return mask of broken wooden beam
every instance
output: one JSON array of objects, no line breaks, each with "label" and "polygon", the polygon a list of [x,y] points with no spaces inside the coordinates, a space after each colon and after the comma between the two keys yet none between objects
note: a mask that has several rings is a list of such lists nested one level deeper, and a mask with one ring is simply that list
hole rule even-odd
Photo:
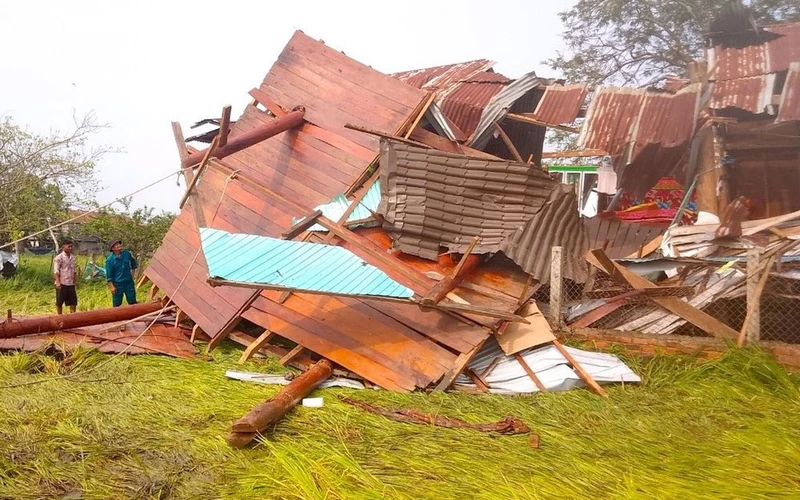
[{"label": "broken wooden beam", "polygon": [[271,112],[274,116],[279,117],[285,116],[288,113],[283,108],[274,101],[263,91],[258,88],[253,88],[249,93],[253,98],[256,102],[261,104]]},{"label": "broken wooden beam", "polygon": [[[281,133],[294,128],[300,125],[304,122],[304,115],[305,111],[301,108],[271,121],[258,126],[254,129],[243,132],[235,137],[231,138],[225,146],[218,148],[214,155],[216,158],[221,159]],[[195,165],[201,162],[207,151],[207,150],[193,152],[187,156],[182,162],[183,166],[187,167]]]},{"label": "broken wooden beam", "polygon": [[450,292],[452,292],[467,275],[478,266],[482,259],[481,255],[471,254],[474,248],[480,239],[476,236],[472,241],[455,268],[450,274],[437,283],[425,297],[421,301],[423,305],[432,305],[437,304],[443,300]]},{"label": "broken wooden beam", "polygon": [[554,158],[589,157],[608,156],[608,152],[597,149],[583,149],[581,150],[570,150],[551,152],[545,152],[541,155],[543,159]]},{"label": "broken wooden beam", "polygon": [[560,341],[554,339],[553,344],[565,358],[585,384],[597,394],[603,397],[608,397],[608,393],[593,379],[589,373],[585,371],[581,365],[577,361],[567,350]]},{"label": "broken wooden beam", "polygon": [[61,315],[44,316],[21,319],[14,318],[10,321],[6,320],[0,324],[0,338],[9,338],[23,335],[47,333],[70,329],[131,320],[154,313],[162,309],[162,304],[158,302],[148,302],[144,303]]},{"label": "broken wooden beam", "polygon": [[[667,310],[715,337],[738,339],[739,333],[727,325],[683,300],[676,297],[652,297],[651,300]],[[618,282],[629,285],[635,289],[652,288],[658,288],[657,285],[614,262],[602,250],[597,249],[589,251],[586,257],[587,261],[610,276]]]},{"label": "broken wooden beam", "polygon": [[236,448],[242,448],[251,442],[256,436],[281,419],[305,397],[331,376],[333,371],[333,364],[326,359],[322,359],[305,372],[293,380],[270,399],[261,403],[234,423],[226,439],[229,445]]},{"label": "broken wooden beam", "polygon": [[238,363],[242,364],[249,360],[252,356],[272,339],[276,335],[272,332],[268,330],[263,333],[254,341],[248,346],[246,348],[239,360]]},{"label": "broken wooden beam", "polygon": [[[185,193],[179,203],[179,208],[183,208],[186,202],[191,195],[195,186],[208,165],[210,158],[214,155],[217,150],[219,136],[215,136],[211,144],[206,150],[196,174],[194,174],[192,180],[188,185]],[[201,221],[196,221],[199,225]]]},{"label": "broken wooden beam", "polygon": [[563,125],[548,123],[540,120],[533,116],[526,114],[520,114],[508,113],[505,118],[529,124],[565,131],[572,133],[579,133],[581,129]]},{"label": "broken wooden beam", "polygon": [[524,160],[510,138],[498,123],[495,127],[502,140],[506,146],[509,151],[517,162],[524,163]]},{"label": "broken wooden beam", "polygon": [[515,353],[514,356],[528,376],[534,383],[540,392],[547,392],[547,389],[535,373],[530,367],[524,359],[520,353]]}]

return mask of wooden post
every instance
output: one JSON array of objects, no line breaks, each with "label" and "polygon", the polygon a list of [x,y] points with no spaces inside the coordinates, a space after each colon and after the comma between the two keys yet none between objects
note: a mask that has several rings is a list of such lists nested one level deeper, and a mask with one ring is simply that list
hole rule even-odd
[{"label": "wooden post", "polygon": [[305,397],[333,374],[333,365],[326,359],[322,359],[282,389],[274,396],[268,400],[259,404],[248,413],[234,423],[227,438],[229,445],[238,448],[244,447],[252,441],[258,433],[265,431],[270,426],[276,423]]},{"label": "wooden post", "polygon": [[259,336],[259,337],[248,346],[237,363],[242,364],[248,360],[259,350],[271,340],[275,335],[272,331],[266,330],[266,331]]},{"label": "wooden post", "polygon": [[554,328],[559,329],[563,326],[562,307],[563,298],[562,283],[562,270],[563,266],[562,247],[557,246],[552,248],[551,259],[550,288],[550,313]]},{"label": "wooden post", "polygon": [[[758,270],[760,261],[760,253],[758,249],[750,249],[747,253],[747,275],[746,288],[748,317],[748,321],[746,333],[746,339],[748,343],[753,342],[758,342],[760,338],[760,298],[761,294],[757,293],[759,278]],[[763,272],[769,273],[769,268]]]}]

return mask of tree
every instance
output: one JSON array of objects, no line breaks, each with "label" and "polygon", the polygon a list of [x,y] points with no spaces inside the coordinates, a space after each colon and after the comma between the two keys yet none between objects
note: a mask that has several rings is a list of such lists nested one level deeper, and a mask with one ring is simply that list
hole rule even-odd
[{"label": "tree", "polygon": [[81,225],[78,235],[98,237],[106,244],[113,239],[121,239],[140,264],[139,273],[143,270],[146,263],[160,245],[175,218],[174,214],[165,212],[155,213],[155,209],[147,206],[131,211],[130,206],[131,199],[124,199],[122,203],[124,210],[106,209],[100,212],[89,221]]},{"label": "tree", "polygon": [[10,117],[0,118],[0,239],[14,239],[46,228],[48,216],[57,221],[65,213],[67,204],[91,196],[97,187],[93,174],[96,163],[111,149],[103,147],[89,147],[89,138],[105,126],[96,122],[94,115],[88,114],[75,121],[74,128],[67,133],[55,132],[45,135],[35,134],[14,124]]},{"label": "tree", "polygon": [[[554,69],[561,71],[568,81],[586,82],[591,85],[604,84],[650,86],[669,75],[685,76],[689,62],[703,57],[704,37],[715,17],[727,10],[742,8],[742,4],[735,0],[579,0],[573,8],[560,14],[565,30],[562,37],[569,51],[547,61]],[[746,4],[756,24],[763,24],[800,19],[800,2],[796,0],[752,0]]]}]

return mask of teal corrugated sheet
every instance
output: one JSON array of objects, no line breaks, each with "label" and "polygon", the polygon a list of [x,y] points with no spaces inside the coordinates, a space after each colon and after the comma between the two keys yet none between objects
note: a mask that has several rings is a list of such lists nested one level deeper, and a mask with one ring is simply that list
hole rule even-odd
[{"label": "teal corrugated sheet", "polygon": [[[350,222],[368,218],[376,211],[381,198],[380,180],[376,180],[364,196],[361,201],[348,218],[347,222]],[[324,216],[333,221],[339,221],[350,205],[350,203],[343,194],[339,194],[328,203],[315,207],[315,210],[321,210]],[[308,230],[313,231],[326,231],[326,229],[317,223]],[[296,224],[304,219],[293,219],[293,224]]]},{"label": "teal corrugated sheet", "polygon": [[368,264],[351,252],[338,246],[284,240],[256,235],[234,234],[212,228],[200,228],[202,245],[210,277],[226,280],[296,289],[300,291],[319,292],[341,295],[363,295],[399,298],[409,298],[413,296],[413,291],[394,281],[379,269]]}]

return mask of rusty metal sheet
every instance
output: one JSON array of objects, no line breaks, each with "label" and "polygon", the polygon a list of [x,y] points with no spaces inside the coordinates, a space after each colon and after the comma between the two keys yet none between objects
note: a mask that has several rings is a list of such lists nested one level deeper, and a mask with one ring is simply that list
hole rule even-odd
[{"label": "rusty metal sheet", "polygon": [[390,75],[407,84],[420,89],[429,90],[445,90],[458,83],[466,80],[478,73],[489,70],[496,63],[485,59],[477,60],[395,73]]},{"label": "rusty metal sheet", "polygon": [[567,125],[575,121],[588,92],[588,87],[584,84],[562,86],[564,85],[551,85],[546,87],[543,95],[534,112],[538,120],[551,124],[560,125]]},{"label": "rusty metal sheet", "polygon": [[506,115],[515,103],[526,95],[533,89],[542,86],[551,85],[553,81],[537,77],[533,71],[508,84],[502,90],[494,96],[484,109],[479,122],[469,141],[469,146],[478,149],[485,147],[494,133],[496,124]]},{"label": "rusty metal sheet", "polygon": [[709,106],[713,109],[738,108],[756,114],[764,113],[771,102],[776,80],[776,75],[773,73],[757,76],[714,82]]},{"label": "rusty metal sheet", "polygon": [[473,133],[480,119],[484,109],[495,95],[502,91],[509,80],[495,73],[488,73],[497,77],[493,80],[485,78],[477,80],[469,80],[456,85],[446,93],[437,98],[437,103],[445,115],[468,137]]},{"label": "rusty metal sheet", "polygon": [[601,87],[596,90],[587,112],[578,141],[581,149],[595,149],[606,151],[610,156],[619,157],[625,153],[632,138],[633,131],[646,95],[646,91],[642,89],[610,87]]},{"label": "rusty metal sheet", "polygon": [[781,97],[778,114],[776,121],[780,123],[787,121],[800,120],[800,62],[791,63],[784,86]]},{"label": "rusty metal sheet", "polygon": [[[757,37],[743,34],[724,37],[724,43],[720,42],[707,50],[707,58],[710,66],[713,70],[711,79],[717,81],[732,80],[786,71],[791,63],[800,60],[800,22],[764,26]],[[742,47],[738,40],[745,40],[750,43]]]}]

